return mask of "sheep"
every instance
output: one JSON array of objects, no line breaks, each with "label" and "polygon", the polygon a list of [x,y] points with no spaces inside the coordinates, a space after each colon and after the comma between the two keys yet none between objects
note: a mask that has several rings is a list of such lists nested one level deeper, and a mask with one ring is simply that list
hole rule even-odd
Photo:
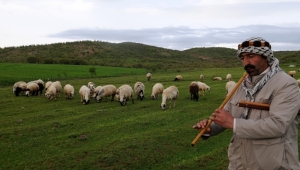
[{"label": "sheep", "polygon": [[68,84],[67,83],[64,87],[64,92],[66,96],[66,99],[72,99],[73,98],[75,94],[74,87],[72,85]]},{"label": "sheep", "polygon": [[47,81],[45,85],[45,91],[47,91],[47,90],[53,82],[51,81]]},{"label": "sheep", "polygon": [[22,91],[26,91],[26,89],[27,83],[23,81],[20,81],[16,82],[13,86],[13,94],[15,94],[15,96],[19,96],[19,93]]},{"label": "sheep", "polygon": [[171,103],[173,99],[174,103],[174,106],[172,107],[175,107],[176,101],[177,100],[179,95],[179,91],[178,91],[177,87],[173,86],[169,86],[168,88],[164,89],[163,93],[162,94],[162,99],[161,108],[164,110],[166,107],[166,101],[169,100],[170,100],[169,107],[170,109],[171,107]]},{"label": "sheep", "polygon": [[81,103],[85,104],[85,105],[89,103],[90,101],[90,93],[91,89],[85,85],[82,85],[79,91],[79,93],[81,97]]},{"label": "sheep", "polygon": [[223,79],[220,77],[214,77],[213,80],[220,81]]},{"label": "sheep", "polygon": [[98,86],[94,89],[92,97],[93,98],[97,99],[96,98],[96,97],[99,92],[99,91],[102,87],[103,86]]},{"label": "sheep", "polygon": [[38,84],[34,82],[29,82],[31,83],[27,83],[25,95],[28,97],[29,97],[30,93],[32,96],[37,95],[38,95],[39,87],[39,85]]},{"label": "sheep", "polygon": [[56,99],[57,97],[57,90],[56,85],[57,84],[53,83],[47,88],[47,91],[46,91],[44,96],[49,99],[52,100],[53,98]]},{"label": "sheep", "polygon": [[202,82],[197,82],[199,88],[199,92],[200,90],[202,94],[201,94],[204,98],[206,91],[210,91],[210,87],[206,84]]},{"label": "sheep", "polygon": [[134,86],[134,91],[137,96],[137,99],[140,99],[142,101],[144,97],[145,89],[145,85],[141,82],[136,82]]},{"label": "sheep", "polygon": [[196,82],[192,82],[189,86],[189,91],[191,95],[191,100],[195,100],[198,101],[199,97],[198,93],[199,91],[199,87],[197,83]]},{"label": "sheep", "polygon": [[115,86],[113,85],[106,85],[102,87],[99,90],[99,91],[96,96],[96,100],[99,102],[104,98],[111,96],[112,96],[111,102],[112,101],[114,101],[114,98],[116,94],[116,90],[117,90]]},{"label": "sheep", "polygon": [[297,80],[299,87],[300,85],[300,79]]},{"label": "sheep", "polygon": [[174,80],[175,81],[181,81],[182,80],[182,76],[181,75],[177,75]]},{"label": "sheep", "polygon": [[117,89],[116,94],[116,98],[119,103],[120,101],[120,105],[122,106],[125,106],[128,100],[131,98],[133,104],[134,104],[133,95],[133,90],[131,86],[126,84],[121,86]]},{"label": "sheep", "polygon": [[228,96],[228,93],[229,95],[231,91],[232,91],[236,84],[237,83],[233,81],[229,81],[228,83],[227,81],[225,88],[226,88],[226,92],[227,92],[226,96]]},{"label": "sheep", "polygon": [[294,77],[296,73],[296,71],[289,71],[288,74],[289,75],[292,77]]},{"label": "sheep", "polygon": [[152,92],[151,97],[153,100],[158,98],[158,95],[163,93],[164,88],[162,84],[160,83],[156,83],[152,88]]},{"label": "sheep", "polygon": [[61,81],[56,81],[51,84],[52,87],[52,85],[55,86],[56,90],[56,97],[60,97],[60,94],[62,90],[62,86],[60,82]]},{"label": "sheep", "polygon": [[231,74],[227,74],[226,77],[227,82],[231,81],[232,79],[232,75]]},{"label": "sheep", "polygon": [[147,81],[150,81],[151,77],[152,79],[152,74],[151,73],[147,73],[146,75]]},{"label": "sheep", "polygon": [[203,81],[204,79],[204,75],[202,74],[200,74],[200,81]]},{"label": "sheep", "polygon": [[40,95],[42,95],[43,90],[45,87],[44,81],[40,79],[36,80],[33,81],[27,83],[29,83],[33,82],[38,84],[39,88]]}]

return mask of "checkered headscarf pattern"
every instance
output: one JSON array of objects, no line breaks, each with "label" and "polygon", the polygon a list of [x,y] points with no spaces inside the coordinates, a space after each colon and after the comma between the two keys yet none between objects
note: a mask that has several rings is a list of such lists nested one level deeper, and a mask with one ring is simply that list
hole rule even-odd
[{"label": "checkered headscarf pattern", "polygon": [[275,58],[271,49],[271,45],[264,39],[260,37],[253,37],[246,40],[241,44],[239,44],[239,48],[237,52],[237,56],[239,57],[241,53],[246,52],[262,55],[262,56],[266,57],[270,66],[274,63]]}]

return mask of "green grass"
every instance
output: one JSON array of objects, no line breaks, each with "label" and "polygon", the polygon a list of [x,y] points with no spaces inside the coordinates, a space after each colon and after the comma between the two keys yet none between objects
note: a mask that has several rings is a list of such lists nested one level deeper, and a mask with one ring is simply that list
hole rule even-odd
[{"label": "green grass", "polygon": [[[237,82],[243,73],[243,68],[218,69],[214,68],[207,69],[197,69],[187,72],[167,72],[161,71],[153,73],[152,81],[146,82],[146,72],[138,75],[139,69],[132,69],[134,75],[119,75],[115,68],[109,71],[112,77],[108,76],[100,78],[74,79],[60,80],[63,86],[68,83],[72,84],[75,88],[76,96],[71,100],[65,100],[63,92],[60,98],[51,101],[42,96],[17,97],[12,94],[12,85],[0,88],[0,165],[0,169],[165,169],[226,169],[228,164],[227,149],[232,132],[228,130],[221,134],[208,140],[199,140],[194,147],[189,146],[198,133],[192,126],[200,120],[209,117],[213,111],[223,102],[225,95],[225,81],[212,81],[213,76],[225,77],[227,73],[231,73]],[[118,87],[125,83],[133,86],[136,81],[143,81],[146,87],[146,98],[143,102],[134,98],[134,104],[128,102],[126,106],[121,106],[117,101],[103,100],[100,104],[93,100],[87,105],[81,104],[78,90],[82,85],[86,85],[91,80],[97,85],[113,84]],[[156,100],[150,100],[151,88],[156,82],[160,82],[166,87],[173,85],[177,86],[179,90],[179,98],[176,103],[176,107],[164,110],[160,109],[161,96]],[[190,95],[188,91],[188,85],[193,81],[198,81],[200,73],[205,75],[204,82],[211,87],[211,91],[206,93],[205,97],[201,96],[198,102],[190,100]],[[178,73],[184,77],[182,82],[173,82],[174,78]],[[90,67],[78,66],[78,70],[86,70]],[[21,79],[23,74],[18,74],[14,78]],[[48,68],[45,74],[50,74]]]}]

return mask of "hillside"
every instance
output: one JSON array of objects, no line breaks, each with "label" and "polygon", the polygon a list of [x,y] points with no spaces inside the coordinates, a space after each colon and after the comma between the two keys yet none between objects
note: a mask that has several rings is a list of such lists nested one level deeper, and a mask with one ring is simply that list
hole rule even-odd
[{"label": "hillside", "polygon": [[[28,63],[51,64],[93,65],[125,67],[144,68],[154,71],[157,69],[182,69],[197,68],[220,67],[233,67],[240,66],[240,62],[236,58],[236,50],[234,49],[218,47],[202,48],[194,48],[182,51],[168,49],[136,43],[129,42],[119,43],[118,44],[99,41],[80,41],[76,42],[61,43],[41,45],[35,45],[15,47],[0,48],[0,63]],[[300,59],[296,57],[300,55],[300,51],[281,51],[275,52],[275,56],[280,59],[281,64],[285,63],[287,64],[291,63],[292,64],[299,63]]]}]

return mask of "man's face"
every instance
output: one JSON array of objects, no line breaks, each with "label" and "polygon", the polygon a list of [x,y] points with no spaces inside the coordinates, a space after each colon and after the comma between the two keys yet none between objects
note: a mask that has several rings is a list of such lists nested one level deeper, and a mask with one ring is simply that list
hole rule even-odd
[{"label": "man's face", "polygon": [[241,53],[239,57],[243,64],[244,68],[249,75],[251,76],[255,76],[260,74],[269,67],[268,63],[267,58],[261,56],[261,55],[245,52],[243,53]]}]

